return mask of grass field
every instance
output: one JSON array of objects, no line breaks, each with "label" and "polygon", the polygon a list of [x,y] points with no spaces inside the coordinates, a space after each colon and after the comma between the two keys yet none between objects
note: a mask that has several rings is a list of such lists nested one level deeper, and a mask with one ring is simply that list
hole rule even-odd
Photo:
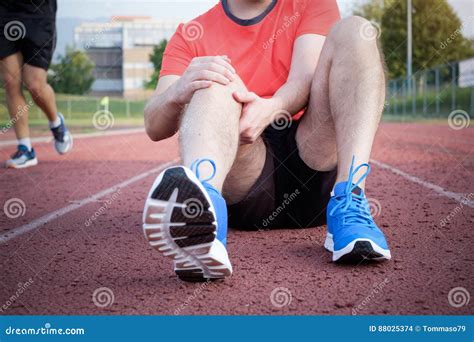
[{"label": "grass field", "polygon": [[[56,102],[59,110],[66,118],[69,126],[94,129],[93,120],[95,114],[100,115],[98,112],[106,108],[100,104],[101,100],[100,97],[57,94]],[[108,111],[112,114],[114,121],[114,126],[138,126],[143,125],[143,111],[145,104],[145,100],[138,101],[115,98],[110,98],[109,101]],[[32,127],[44,125],[46,119],[40,108],[33,103],[29,93],[24,91],[29,112],[30,124]],[[10,125],[11,123],[6,105],[5,93],[3,89],[0,89],[0,129]],[[26,111],[19,110],[17,115],[22,115]]]}]

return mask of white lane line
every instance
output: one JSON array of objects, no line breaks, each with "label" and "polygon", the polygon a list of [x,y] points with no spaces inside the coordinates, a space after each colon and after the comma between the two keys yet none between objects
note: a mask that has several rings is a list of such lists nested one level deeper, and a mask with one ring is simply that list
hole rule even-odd
[{"label": "white lane line", "polygon": [[405,172],[390,165],[372,159],[370,162],[382,168],[390,171],[412,182],[416,183],[437,193],[441,195],[462,203],[474,209],[474,201],[469,199],[466,195],[449,191],[439,186],[423,180],[415,176],[409,174]]},{"label": "white lane line", "polygon": [[[106,136],[110,136],[136,133],[145,132],[144,128],[131,128],[129,129],[121,129],[106,131],[102,131],[90,133],[83,133],[73,134],[73,138],[76,139],[89,138]],[[31,143],[48,142],[53,140],[53,136],[45,136],[43,137],[36,137],[31,139]],[[17,145],[18,141],[16,140],[7,140],[5,141],[0,141],[0,147],[10,146]]]},{"label": "white lane line", "polygon": [[176,159],[163,164],[158,167],[152,169],[135,176],[129,179],[97,193],[89,197],[74,202],[69,205],[52,212],[32,221],[29,223],[19,227],[10,230],[0,236],[0,244],[6,243],[10,240],[40,227],[45,224],[81,207],[90,203],[94,202],[103,197],[109,194],[116,192],[118,189],[123,188],[152,174],[157,173],[170,166],[176,163],[179,159]]}]

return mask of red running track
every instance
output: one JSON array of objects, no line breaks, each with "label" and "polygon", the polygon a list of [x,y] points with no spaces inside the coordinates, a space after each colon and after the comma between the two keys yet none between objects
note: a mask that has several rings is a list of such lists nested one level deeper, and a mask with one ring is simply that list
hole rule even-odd
[{"label": "red running track", "polygon": [[[35,144],[40,163],[37,167],[23,170],[0,170],[0,206],[13,197],[25,202],[24,216],[10,218],[0,211],[0,265],[0,314],[456,314],[474,314],[473,303],[458,307],[449,304],[448,294],[453,288],[461,287],[474,296],[474,262],[472,233],[473,213],[474,129],[452,130],[448,126],[417,124],[383,124],[377,136],[373,153],[374,165],[367,186],[368,196],[378,209],[376,220],[386,234],[394,257],[388,263],[353,266],[334,265],[323,247],[325,227],[309,229],[246,232],[231,230],[229,234],[229,251],[235,275],[223,281],[199,284],[184,283],[177,279],[168,260],[149,247],[141,230],[141,215],[145,196],[157,173],[145,173],[178,156],[176,138],[154,144],[142,133],[77,139],[72,153],[63,157],[57,156],[49,143]],[[102,287],[110,288],[114,301],[103,307],[94,304],[93,295]],[[35,227],[41,218],[55,211],[61,215]],[[143,177],[119,189],[112,187],[143,173]],[[15,147],[0,147],[0,158],[5,160]],[[465,204],[449,197],[453,195],[470,196],[471,201]],[[111,190],[99,199],[93,196],[105,189]],[[429,184],[440,186],[442,191],[434,191]],[[403,175],[380,165],[403,171]],[[279,292],[272,304],[271,293]],[[422,182],[414,182],[412,176]]]}]

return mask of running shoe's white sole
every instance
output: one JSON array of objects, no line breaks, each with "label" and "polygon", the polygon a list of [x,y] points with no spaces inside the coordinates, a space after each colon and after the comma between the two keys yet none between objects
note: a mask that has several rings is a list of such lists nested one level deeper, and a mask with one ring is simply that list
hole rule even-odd
[{"label": "running shoe's white sole", "polygon": [[185,167],[178,166],[166,169],[155,180],[146,200],[143,216],[143,228],[145,236],[152,247],[174,261],[174,270],[180,279],[188,281],[205,281],[209,279],[218,279],[231,275],[232,269],[225,246],[216,237],[216,217],[214,208],[207,192],[191,170]]},{"label": "running shoe's white sole", "polygon": [[326,239],[324,245],[326,249],[332,252],[332,260],[335,262],[342,262],[353,263],[367,260],[382,261],[391,259],[391,255],[390,251],[382,248],[372,240],[365,238],[359,238],[354,240],[345,247],[335,252],[333,238],[332,234],[327,233]]},{"label": "running shoe's white sole", "polygon": [[34,166],[38,164],[38,162],[37,158],[33,158],[35,159],[31,159],[22,164],[16,164],[13,162],[8,162],[7,160],[6,164],[5,164],[7,168],[11,168],[20,169],[29,167]]},{"label": "running shoe's white sole", "polygon": [[67,153],[72,150],[73,144],[73,138],[72,134],[68,131],[65,132],[64,142],[60,142],[54,141],[54,147],[58,154],[62,155]]}]

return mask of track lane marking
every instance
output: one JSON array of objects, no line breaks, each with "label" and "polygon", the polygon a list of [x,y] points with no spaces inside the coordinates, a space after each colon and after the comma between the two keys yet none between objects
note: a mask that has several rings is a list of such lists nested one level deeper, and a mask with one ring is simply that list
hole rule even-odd
[{"label": "track lane marking", "polygon": [[[104,131],[89,133],[81,133],[73,134],[73,139],[79,139],[99,137],[104,137],[109,136],[129,134],[146,132],[144,128],[131,128],[129,129],[120,129],[108,131]],[[32,143],[47,142],[51,142],[54,138],[51,136],[45,136],[41,137],[30,138]],[[0,141],[0,147],[3,147],[15,145],[15,147],[18,143],[18,140],[8,140],[4,141]]]},{"label": "track lane marking", "polygon": [[[8,231],[0,236],[0,244],[4,244],[10,240],[33,230],[49,222],[85,205],[96,201],[105,196],[127,186],[152,174],[161,171],[165,168],[172,165],[178,161],[178,159],[160,165],[160,166],[140,174],[129,179],[97,193],[89,197],[75,202],[67,206],[45,215],[27,224]],[[469,207],[474,208],[474,201],[468,199],[461,194],[446,190],[439,186],[416,177],[385,163],[372,159],[371,162],[377,166],[390,171],[412,182],[420,185],[448,198],[452,199],[458,202],[462,202]]]},{"label": "track lane marking", "polygon": [[392,166],[376,160],[371,159],[371,163],[372,163],[382,168],[390,171],[414,183],[418,184],[435,192],[441,195],[462,203],[474,209],[474,201],[469,199],[463,194],[452,192],[432,183],[423,180],[415,176],[409,174],[403,171]]},{"label": "track lane marking", "polygon": [[0,244],[3,244],[19,236],[36,229],[49,222],[67,214],[90,203],[94,202],[107,195],[115,192],[119,189],[124,188],[131,184],[140,180],[152,174],[157,173],[174,164],[179,160],[175,159],[159,166],[135,176],[113,186],[103,190],[91,196],[74,202],[64,207],[36,219],[22,226],[10,230],[0,236]]}]

